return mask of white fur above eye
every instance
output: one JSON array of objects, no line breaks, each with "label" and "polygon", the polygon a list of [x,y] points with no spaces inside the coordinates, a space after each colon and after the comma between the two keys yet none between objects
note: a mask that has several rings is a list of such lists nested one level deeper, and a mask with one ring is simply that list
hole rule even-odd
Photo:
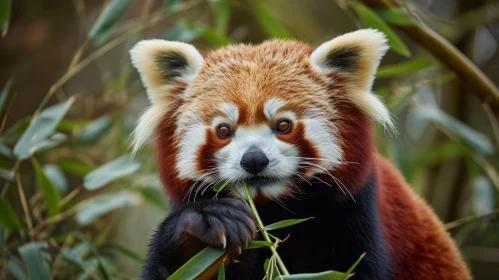
[{"label": "white fur above eye", "polygon": [[[388,110],[380,99],[371,92],[371,88],[375,77],[375,74],[382,58],[388,49],[387,41],[385,36],[382,32],[372,29],[363,29],[339,36],[319,46],[310,56],[310,62],[313,68],[318,72],[326,76],[330,73],[335,72],[340,72],[347,78],[345,81],[349,99],[355,104],[374,121],[379,123],[389,130],[394,131],[394,125]],[[331,54],[342,54],[337,64]]]}]

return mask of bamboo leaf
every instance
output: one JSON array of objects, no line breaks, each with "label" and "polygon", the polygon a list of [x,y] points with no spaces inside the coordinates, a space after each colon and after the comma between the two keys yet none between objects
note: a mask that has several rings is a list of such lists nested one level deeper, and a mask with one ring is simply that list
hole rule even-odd
[{"label": "bamboo leaf", "polygon": [[437,65],[436,61],[430,58],[419,58],[400,63],[383,66],[378,69],[376,76],[379,78],[396,77],[414,73]]},{"label": "bamboo leaf", "polygon": [[10,19],[11,9],[11,0],[0,0],[0,31],[3,37],[5,36],[8,30],[9,23]]},{"label": "bamboo leaf", "polygon": [[190,29],[188,25],[185,21],[180,21],[171,28],[165,33],[164,38],[167,40],[174,41],[189,42],[199,37],[199,34],[198,34]]},{"label": "bamboo leaf", "polygon": [[112,242],[114,243],[103,244],[100,249],[112,249],[118,252],[122,255],[127,257],[133,260],[139,264],[143,264],[144,260],[139,254],[123,245],[116,243]]},{"label": "bamboo leaf", "polygon": [[56,164],[62,168],[62,169],[68,173],[78,176],[83,176],[87,174],[92,171],[92,167],[88,165],[87,164],[73,159],[67,158],[62,158],[57,160]]},{"label": "bamboo leaf", "polygon": [[224,251],[216,248],[208,247],[203,250],[197,254],[187,262],[168,278],[170,280],[174,280],[193,279],[201,273],[207,268],[224,254]]},{"label": "bamboo leaf", "polygon": [[62,194],[67,193],[66,192],[68,188],[68,184],[67,179],[64,173],[60,167],[54,164],[48,164],[43,167],[43,171],[46,176],[49,180],[51,182],[52,182],[59,192],[60,193]]},{"label": "bamboo leaf", "polygon": [[405,44],[386,23],[375,13],[368,8],[362,5],[356,5],[355,10],[361,21],[364,25],[371,28],[376,29],[386,34],[389,46],[395,51],[403,56],[410,57],[411,53],[407,46]]},{"label": "bamboo leaf", "polygon": [[103,43],[112,32],[115,26],[125,12],[129,4],[129,0],[111,0],[102,13],[101,13],[88,34],[88,38],[97,44]]},{"label": "bamboo leaf", "polygon": [[140,193],[144,199],[164,211],[167,211],[167,201],[163,192],[163,191],[157,188],[150,187],[140,188]]},{"label": "bamboo leaf", "polygon": [[294,225],[300,223],[301,223],[310,219],[314,219],[311,217],[303,219],[290,219],[281,221],[268,225],[264,227],[264,230],[268,231],[277,229]]},{"label": "bamboo leaf", "polygon": [[489,155],[494,152],[494,147],[490,139],[485,135],[471,128],[465,124],[442,111],[438,108],[432,106],[426,105],[424,106],[420,106],[417,110],[420,116],[426,119],[435,123],[444,129],[450,131],[472,147],[477,151],[483,154]]},{"label": "bamboo leaf", "polygon": [[36,160],[33,159],[33,167],[34,167],[38,183],[44,196],[48,214],[51,217],[59,213],[60,209],[58,205],[60,201],[60,195],[57,189],[52,182],[48,179],[43,170]]},{"label": "bamboo leaf", "polygon": [[[9,93],[10,88],[12,84],[12,80],[9,80],[4,87],[1,92],[0,97],[0,116],[2,111]],[[0,2],[2,1],[4,0],[0,0]],[[2,5],[1,2],[0,5]],[[0,9],[2,9],[1,7]],[[1,10],[0,12],[1,14]]]},{"label": "bamboo leaf", "polygon": [[473,197],[472,204],[474,212],[477,216],[485,215],[492,212],[495,207],[495,195],[494,190],[492,186],[487,177],[483,176],[479,176],[473,180]]},{"label": "bamboo leaf", "polygon": [[225,267],[224,263],[222,263],[219,270],[217,279],[220,280],[225,280]]},{"label": "bamboo leaf", "polygon": [[215,19],[216,21],[215,26],[215,31],[218,35],[222,36],[226,36],[230,17],[230,7],[227,3],[227,2],[220,0],[215,0],[210,2],[215,15]]},{"label": "bamboo leaf", "polygon": [[0,154],[1,154],[6,157],[8,158],[12,158],[13,155],[12,150],[8,147],[2,144],[0,144]]},{"label": "bamboo leaf", "polygon": [[19,247],[19,251],[20,255],[23,260],[26,267],[28,273],[29,279],[46,280],[51,279],[51,274],[47,262],[44,257],[44,253],[43,249],[45,249],[49,246],[44,242],[32,242],[23,245]]},{"label": "bamboo leaf", "polygon": [[216,46],[223,46],[233,44],[234,42],[232,39],[224,35],[219,34],[215,31],[208,27],[202,26],[199,25],[191,22],[186,22],[187,26],[192,33],[200,36],[212,44]]},{"label": "bamboo leaf", "polygon": [[58,124],[67,112],[75,99],[71,98],[70,99],[62,103],[50,107],[41,112],[39,116],[30,123],[29,126],[18,141],[14,148],[14,155],[20,160],[24,160],[31,156],[34,147],[42,141],[53,134]]},{"label": "bamboo leaf", "polygon": [[164,0],[164,6],[166,10],[170,12],[174,12],[178,10],[179,5],[181,1],[182,0]]},{"label": "bamboo leaf", "polygon": [[111,127],[113,122],[112,118],[109,116],[103,116],[93,121],[83,128],[77,140],[79,144],[83,144],[86,145],[94,143],[100,139]]},{"label": "bamboo leaf", "polygon": [[348,279],[348,275],[347,274],[335,271],[324,271],[326,272],[314,273],[295,274],[289,275],[285,275],[274,278],[274,279],[287,280],[339,280]]},{"label": "bamboo leaf", "polygon": [[265,241],[256,240],[254,241],[250,241],[247,248],[245,249],[253,249],[267,247],[271,247],[275,245],[271,242]]},{"label": "bamboo leaf", "polygon": [[281,38],[285,39],[288,38],[292,38],[291,34],[280,22],[276,20],[272,14],[265,8],[261,5],[255,4],[254,9],[256,17],[259,23],[262,28],[270,37]]},{"label": "bamboo leaf", "polygon": [[[20,228],[21,228],[22,225],[15,212],[9,202],[4,198],[0,198],[0,224],[12,230],[16,230]],[[0,240],[0,242],[4,243],[3,242],[3,240]]]},{"label": "bamboo leaf", "polygon": [[345,274],[344,278],[342,279],[344,280],[348,279],[350,277],[354,270],[365,256],[366,254],[366,252],[362,254],[357,260],[348,270]]},{"label": "bamboo leaf", "polygon": [[28,278],[27,276],[21,267],[19,267],[18,263],[10,259],[9,260],[7,263],[7,268],[10,273],[18,280],[28,280]]},{"label": "bamboo leaf", "polygon": [[86,175],[84,179],[84,187],[88,190],[94,190],[98,189],[107,184],[121,177],[129,175],[133,173],[139,168],[140,164],[134,161],[129,157],[125,155],[105,164]]},{"label": "bamboo leaf", "polygon": [[224,181],[220,183],[213,188],[214,191],[218,193],[219,192],[225,188],[228,184],[228,181]]},{"label": "bamboo leaf", "polygon": [[418,25],[418,22],[408,15],[401,10],[399,9],[373,9],[372,11],[376,14],[386,22],[392,25],[399,26],[413,26]]},{"label": "bamboo leaf", "polygon": [[81,208],[76,215],[76,221],[81,225],[86,225],[90,224],[94,221],[101,216],[117,209],[124,208],[124,207],[137,205],[141,203],[141,198],[136,194],[124,191],[123,192],[110,194],[101,195],[93,198],[87,201]]}]

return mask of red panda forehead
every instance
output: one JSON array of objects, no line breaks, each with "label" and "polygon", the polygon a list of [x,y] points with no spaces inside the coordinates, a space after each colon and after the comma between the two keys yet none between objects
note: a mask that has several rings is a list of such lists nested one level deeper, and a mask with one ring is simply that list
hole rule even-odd
[{"label": "red panda forehead", "polygon": [[306,44],[290,41],[273,40],[257,46],[239,45],[224,48],[208,54],[205,59],[205,64],[190,84],[186,93],[186,98],[192,104],[191,108],[202,114],[202,118],[207,122],[211,121],[215,116],[221,113],[220,104],[231,104],[236,107],[239,115],[237,124],[256,124],[269,121],[265,113],[265,106],[272,100],[282,100],[279,110],[293,112],[299,119],[309,108],[320,106],[328,101],[326,82],[311,68],[308,58],[312,49]]}]

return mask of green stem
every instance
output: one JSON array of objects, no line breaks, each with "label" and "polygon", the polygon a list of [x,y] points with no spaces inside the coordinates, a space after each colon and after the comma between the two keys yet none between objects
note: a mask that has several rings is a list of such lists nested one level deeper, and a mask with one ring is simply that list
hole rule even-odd
[{"label": "green stem", "polygon": [[[244,181],[244,186],[247,197],[247,198],[249,205],[257,220],[257,223],[263,236],[266,241],[271,242],[273,243],[270,238],[267,232],[265,231],[263,223],[258,213],[255,205],[252,199],[249,189],[248,185]],[[279,268],[283,275],[289,275],[289,273],[278,253],[277,254],[276,246],[271,246],[273,247],[269,247],[272,253],[276,256],[277,264]]]}]

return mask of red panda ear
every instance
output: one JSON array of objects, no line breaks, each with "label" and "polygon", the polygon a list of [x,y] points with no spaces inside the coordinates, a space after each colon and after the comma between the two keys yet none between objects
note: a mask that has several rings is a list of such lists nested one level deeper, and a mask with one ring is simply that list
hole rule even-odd
[{"label": "red panda ear", "polygon": [[350,100],[372,119],[390,129],[394,129],[392,120],[386,107],[378,97],[370,92],[374,80],[375,74],[381,59],[388,49],[384,34],[373,29],[363,29],[339,36],[329,41],[324,43],[314,50],[310,57],[310,63],[318,72],[326,76],[334,72],[341,73],[346,79],[346,87],[348,91],[348,96]]},{"label": "red panda ear", "polygon": [[166,98],[174,85],[178,81],[190,82],[194,76],[204,63],[204,58],[194,46],[182,42],[168,41],[155,39],[153,40],[144,40],[139,42],[130,50],[131,60],[133,64],[140,74],[143,83],[147,90],[150,101],[154,104]]},{"label": "red panda ear", "polygon": [[202,66],[204,62],[203,56],[198,52],[196,48],[189,44],[179,42],[160,40],[143,40],[136,44],[130,51],[132,64],[136,67],[147,90],[149,98],[152,104],[142,115],[138,121],[135,129],[132,134],[132,145],[134,154],[154,135],[157,128],[168,111],[173,89],[179,81],[189,83]]}]

